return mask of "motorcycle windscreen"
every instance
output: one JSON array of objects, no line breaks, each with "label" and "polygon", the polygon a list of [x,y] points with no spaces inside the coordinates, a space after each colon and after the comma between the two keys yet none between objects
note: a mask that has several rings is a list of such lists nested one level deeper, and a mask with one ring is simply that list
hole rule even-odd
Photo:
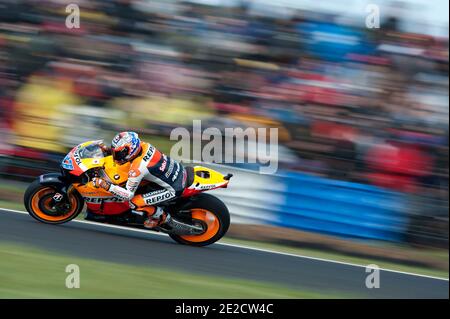
[{"label": "motorcycle windscreen", "polygon": [[103,147],[103,141],[91,141],[79,145],[72,149],[66,156],[63,160],[61,164],[62,168],[69,171],[72,175],[79,176],[88,170],[92,168],[99,167],[103,166],[107,155]]}]

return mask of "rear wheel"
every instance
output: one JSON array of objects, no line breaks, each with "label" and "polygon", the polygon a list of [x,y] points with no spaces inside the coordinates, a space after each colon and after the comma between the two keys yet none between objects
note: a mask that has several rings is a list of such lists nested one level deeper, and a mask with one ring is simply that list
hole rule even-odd
[{"label": "rear wheel", "polygon": [[191,212],[191,216],[194,223],[198,222],[204,225],[205,229],[203,233],[198,235],[178,235],[170,234],[170,237],[179,243],[194,246],[204,246],[212,244],[222,238],[228,230],[230,223],[230,217],[228,209],[222,201],[212,195],[206,194],[201,194],[187,207]]},{"label": "rear wheel", "polygon": [[34,181],[28,188],[24,196],[24,204],[29,214],[38,221],[49,224],[63,224],[77,217],[83,208],[84,204],[83,199],[77,193],[73,192],[69,194],[69,199],[68,203],[64,203],[53,205],[53,197],[57,192],[53,187],[41,185],[38,181]]}]

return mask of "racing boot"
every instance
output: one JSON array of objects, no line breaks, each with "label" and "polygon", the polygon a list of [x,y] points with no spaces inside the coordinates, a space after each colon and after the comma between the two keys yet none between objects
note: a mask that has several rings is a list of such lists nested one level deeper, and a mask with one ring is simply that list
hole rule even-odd
[{"label": "racing boot", "polygon": [[164,223],[168,219],[169,215],[168,213],[164,212],[164,211],[161,207],[157,207],[151,206],[154,210],[154,213],[152,214],[147,215],[147,219],[144,222],[144,227],[147,228],[152,229]]},{"label": "racing boot", "polygon": [[141,194],[131,199],[132,213],[142,216],[144,219],[143,224],[145,228],[151,229],[159,226],[170,219],[170,215],[164,211],[161,207],[153,206],[146,205],[146,204]]}]

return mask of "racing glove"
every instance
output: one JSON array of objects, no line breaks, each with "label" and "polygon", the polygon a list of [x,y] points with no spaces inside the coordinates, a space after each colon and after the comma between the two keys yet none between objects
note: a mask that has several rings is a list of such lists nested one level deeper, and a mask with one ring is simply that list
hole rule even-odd
[{"label": "racing glove", "polygon": [[93,186],[96,188],[102,188],[106,190],[107,191],[109,191],[111,184],[111,183],[101,178],[95,177],[92,180]]}]

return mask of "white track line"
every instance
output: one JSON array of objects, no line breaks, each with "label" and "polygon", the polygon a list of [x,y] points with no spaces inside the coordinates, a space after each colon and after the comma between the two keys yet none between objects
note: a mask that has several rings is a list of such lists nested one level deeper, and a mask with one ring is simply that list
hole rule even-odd
[{"label": "white track line", "polygon": [[[312,260],[332,263],[356,267],[362,268],[366,269],[368,267],[363,265],[345,262],[322,258],[308,256],[290,253],[275,251],[276,250],[265,249],[242,245],[226,243],[222,243],[218,242],[217,245],[227,246],[237,248],[257,251],[262,252],[306,259]],[[164,236],[168,236],[167,234],[122,226],[107,224],[105,224],[88,221],[76,220],[77,219],[70,221],[78,223],[94,225],[100,227],[104,227],[108,228],[117,229],[154,235]],[[378,268],[383,271],[407,275],[432,279],[445,281],[449,281],[449,279],[440,277],[426,275],[413,273],[394,270],[390,269]],[[8,212],[23,214],[29,214],[26,212],[4,208],[0,208],[2,210]]]}]

